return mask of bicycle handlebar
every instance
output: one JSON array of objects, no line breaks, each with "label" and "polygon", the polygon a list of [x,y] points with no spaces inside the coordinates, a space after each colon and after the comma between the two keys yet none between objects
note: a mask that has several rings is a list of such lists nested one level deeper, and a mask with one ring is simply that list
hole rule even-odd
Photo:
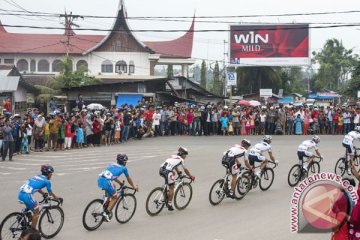
[{"label": "bicycle handlebar", "polygon": [[51,198],[53,197],[48,196],[48,194],[45,194],[45,195],[42,201],[39,202],[39,204],[41,204],[45,203],[45,204],[49,202],[50,201],[56,202],[57,203],[57,207],[58,206],[63,204],[63,198],[55,199]]},{"label": "bicycle handlebar", "polygon": [[125,189],[129,189],[129,190],[134,192],[131,194],[136,195],[134,194],[138,191],[137,190],[129,186],[122,185],[116,190],[119,192],[127,190]]}]

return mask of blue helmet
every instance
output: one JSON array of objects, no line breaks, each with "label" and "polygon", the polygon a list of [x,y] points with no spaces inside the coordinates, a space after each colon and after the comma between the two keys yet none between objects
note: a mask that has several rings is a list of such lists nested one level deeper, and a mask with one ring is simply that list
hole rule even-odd
[{"label": "blue helmet", "polygon": [[125,154],[118,154],[116,159],[118,164],[120,165],[124,165],[124,162],[125,164],[128,160],[128,156]]},{"label": "blue helmet", "polygon": [[54,168],[50,165],[42,165],[41,167],[41,171],[42,175],[47,175],[54,172]]}]

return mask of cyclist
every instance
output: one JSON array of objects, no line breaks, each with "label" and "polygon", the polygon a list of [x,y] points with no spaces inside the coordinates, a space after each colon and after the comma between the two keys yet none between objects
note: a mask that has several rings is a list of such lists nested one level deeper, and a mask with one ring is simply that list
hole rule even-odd
[{"label": "cyclist", "polygon": [[109,222],[111,219],[111,212],[114,206],[118,199],[117,193],[116,191],[116,187],[113,183],[114,180],[116,182],[121,185],[125,184],[117,178],[122,174],[124,174],[129,184],[138,192],[138,186],[133,183],[132,179],[129,174],[126,165],[128,158],[126,154],[118,154],[116,158],[117,164],[110,164],[105,171],[99,174],[98,181],[98,187],[104,190],[109,197],[110,197],[110,201],[107,208],[103,214],[105,221]]},{"label": "cyclist", "polygon": [[360,126],[356,126],[354,130],[345,135],[345,136],[342,143],[343,147],[345,147],[347,152],[350,156],[350,164],[348,168],[348,174],[351,175],[351,170],[350,166],[352,165],[354,158],[355,148],[354,150],[353,141],[356,140],[360,140]]},{"label": "cyclist", "polygon": [[[318,144],[320,141],[320,137],[316,135],[314,136],[313,136],[311,140],[306,140],[301,143],[298,147],[297,153],[299,160],[304,169],[307,171],[307,170],[309,163],[311,163],[315,157],[315,156],[312,152],[308,151],[314,148],[317,156],[320,157],[321,157],[321,155],[318,148]],[[305,162],[303,161],[304,157],[305,157],[309,158]]]},{"label": "cyclist", "polygon": [[173,211],[174,209],[172,205],[172,201],[174,193],[174,180],[175,170],[178,175],[182,173],[177,169],[181,166],[182,166],[185,172],[194,182],[196,176],[192,176],[189,170],[185,167],[184,162],[184,160],[188,154],[188,150],[183,147],[179,147],[177,155],[172,155],[162,164],[161,164],[159,172],[160,176],[164,177],[165,181],[165,185],[166,183],[169,187],[169,190],[167,194],[168,200],[167,206],[169,211]]},{"label": "cyclist", "polygon": [[42,189],[46,187],[47,192],[56,200],[61,201],[62,203],[63,199],[58,197],[53,193],[50,180],[54,172],[54,168],[49,165],[41,165],[41,175],[37,175],[33,177],[28,180],[21,186],[20,191],[18,195],[18,200],[24,203],[27,208],[33,212],[32,221],[32,228],[36,229],[37,224],[40,211],[39,208],[38,203],[33,197],[34,193],[39,192],[44,198],[48,195]]},{"label": "cyclist", "polygon": [[231,198],[234,198],[234,192],[236,185],[236,176],[238,168],[241,166],[239,159],[238,161],[239,158],[244,156],[245,161],[245,165],[251,170],[251,166],[248,161],[247,156],[247,149],[250,147],[251,143],[249,140],[245,139],[241,140],[241,145],[236,144],[236,145],[228,150],[228,151],[224,152],[222,160],[222,165],[231,173],[232,177],[230,194],[229,194]]},{"label": "cyclist", "polygon": [[272,161],[276,161],[272,153],[272,149],[270,144],[273,138],[269,135],[265,135],[263,138],[262,142],[258,143],[255,145],[250,149],[248,158],[251,166],[254,168],[255,166],[255,162],[261,162],[260,166],[260,170],[259,170],[255,173],[259,178],[260,176],[261,170],[265,167],[268,160],[263,155],[264,152],[268,152],[269,157]]}]

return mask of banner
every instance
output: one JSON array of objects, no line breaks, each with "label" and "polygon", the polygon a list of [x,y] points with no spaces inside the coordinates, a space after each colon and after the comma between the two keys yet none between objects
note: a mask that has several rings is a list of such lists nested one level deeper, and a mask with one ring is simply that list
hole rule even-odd
[{"label": "banner", "polygon": [[290,24],[288,25],[236,25],[230,26],[230,51],[229,58],[230,66],[301,66],[310,64],[309,51],[309,25],[303,24]]}]

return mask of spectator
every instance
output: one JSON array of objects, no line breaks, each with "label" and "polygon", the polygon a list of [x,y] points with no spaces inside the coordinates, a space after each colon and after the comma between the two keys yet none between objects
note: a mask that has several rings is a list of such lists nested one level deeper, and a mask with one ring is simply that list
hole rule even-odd
[{"label": "spectator", "polygon": [[49,102],[49,107],[51,112],[54,113],[57,109],[57,107],[58,109],[57,104],[54,98],[55,97],[51,97],[50,101]]},{"label": "spectator", "polygon": [[55,152],[58,148],[61,152],[63,149],[63,148],[65,140],[65,125],[66,121],[61,117],[59,117],[59,125],[58,130],[57,143],[57,147],[55,148]]},{"label": "spectator", "polygon": [[11,102],[10,98],[8,98],[3,101],[5,111],[10,114],[11,114],[12,110],[11,112]]},{"label": "spectator", "polygon": [[302,125],[303,121],[300,114],[297,114],[297,116],[295,120],[294,119],[295,127],[295,134],[297,135],[301,135],[303,133],[302,129]]},{"label": "spectator", "polygon": [[76,101],[76,106],[79,111],[81,111],[85,106],[85,104],[82,97],[82,94],[80,94],[79,93],[78,98]]},{"label": "spectator", "polygon": [[162,135],[160,129],[160,125],[161,115],[158,108],[152,116],[152,120],[154,128],[154,136],[158,136]]},{"label": "spectator", "polygon": [[45,124],[44,124],[42,115],[38,115],[38,116],[34,123],[33,130],[33,135],[35,139],[35,152],[42,152],[43,150],[43,146],[44,128]]},{"label": "spectator", "polygon": [[76,140],[77,148],[82,148],[82,147],[84,143],[84,132],[82,127],[82,123],[80,122],[78,125],[77,129],[76,130]]},{"label": "spectator", "polygon": [[59,118],[52,113],[51,118],[49,122],[49,136],[48,147],[49,151],[51,149],[56,150],[57,141],[59,129],[59,126],[61,122]]},{"label": "spectator", "polygon": [[12,161],[13,154],[14,148],[14,141],[12,133],[12,131],[14,127],[10,124],[9,119],[5,119],[4,124],[3,128],[2,126],[3,138],[3,146],[2,157],[2,161],[5,161],[8,151],[9,151],[9,161]]},{"label": "spectator", "polygon": [[228,119],[227,114],[225,114],[221,117],[220,122],[221,120],[221,128],[223,136],[225,136],[227,133],[229,120]]},{"label": "spectator", "polygon": [[93,131],[94,133],[93,138],[93,142],[94,146],[97,145],[95,146],[100,146],[101,132],[101,124],[99,120],[99,116],[95,116],[94,120],[92,124]]},{"label": "spectator", "polygon": [[67,148],[67,150],[71,149],[71,145],[73,137],[74,133],[73,135],[72,128],[72,119],[70,118],[68,118],[65,124],[65,142],[64,147],[65,151]]}]

